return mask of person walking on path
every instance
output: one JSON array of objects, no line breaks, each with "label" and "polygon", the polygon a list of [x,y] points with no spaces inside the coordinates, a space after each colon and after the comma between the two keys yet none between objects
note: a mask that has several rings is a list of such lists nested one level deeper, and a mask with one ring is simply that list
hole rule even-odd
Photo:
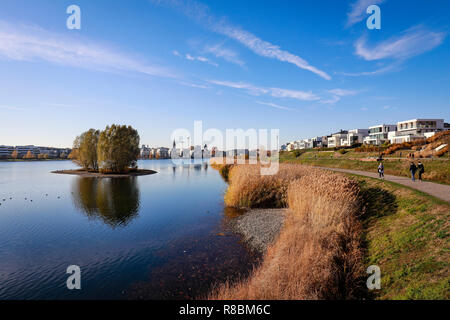
[{"label": "person walking on path", "polygon": [[417,168],[414,162],[411,162],[410,166],[411,178],[414,183],[415,181],[415,175]]},{"label": "person walking on path", "polygon": [[418,163],[417,170],[418,168],[418,177],[420,182],[422,182],[422,176],[425,171],[424,166],[421,162],[420,160]]},{"label": "person walking on path", "polygon": [[382,179],[384,179],[384,166],[382,162],[381,161],[378,167],[379,178]]}]

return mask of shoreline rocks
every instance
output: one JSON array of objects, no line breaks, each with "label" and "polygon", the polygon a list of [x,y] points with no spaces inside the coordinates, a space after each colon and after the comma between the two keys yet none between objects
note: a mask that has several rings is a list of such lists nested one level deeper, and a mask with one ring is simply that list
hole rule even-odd
[{"label": "shoreline rocks", "polygon": [[230,228],[236,233],[241,235],[246,243],[250,246],[251,249],[264,253],[269,245],[277,238],[284,223],[286,213],[288,212],[288,209],[251,209],[244,214],[230,221]]}]

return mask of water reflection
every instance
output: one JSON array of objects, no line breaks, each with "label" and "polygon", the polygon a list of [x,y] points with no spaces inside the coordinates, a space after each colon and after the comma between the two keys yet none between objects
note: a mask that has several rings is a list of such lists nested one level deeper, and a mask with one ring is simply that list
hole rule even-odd
[{"label": "water reflection", "polygon": [[112,227],[125,226],[134,218],[138,215],[140,203],[140,194],[136,177],[130,177],[128,178],[104,179],[94,178],[79,178],[74,181],[72,195],[75,206],[82,211],[91,219],[101,219],[103,222]]}]

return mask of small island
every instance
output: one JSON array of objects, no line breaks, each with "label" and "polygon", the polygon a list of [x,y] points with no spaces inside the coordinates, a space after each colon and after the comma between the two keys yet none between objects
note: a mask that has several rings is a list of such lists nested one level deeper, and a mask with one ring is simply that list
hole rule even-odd
[{"label": "small island", "polygon": [[60,170],[52,171],[52,173],[78,175],[84,177],[107,178],[120,178],[133,176],[150,175],[158,172],[146,169],[138,169],[137,163],[137,159],[139,155],[139,144],[140,138],[138,132],[130,126],[120,125],[113,125],[107,127],[102,131],[91,129],[76,137],[73,144],[73,152],[67,157],[81,167],[80,169],[64,170]]}]

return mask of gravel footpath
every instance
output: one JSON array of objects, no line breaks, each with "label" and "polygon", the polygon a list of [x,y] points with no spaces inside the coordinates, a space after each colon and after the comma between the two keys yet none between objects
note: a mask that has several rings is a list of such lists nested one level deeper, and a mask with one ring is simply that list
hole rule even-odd
[{"label": "gravel footpath", "polygon": [[284,219],[287,209],[251,209],[243,215],[232,220],[230,224],[233,231],[241,235],[251,248],[260,252],[265,252],[268,245],[272,243],[278,235],[284,222]]}]

